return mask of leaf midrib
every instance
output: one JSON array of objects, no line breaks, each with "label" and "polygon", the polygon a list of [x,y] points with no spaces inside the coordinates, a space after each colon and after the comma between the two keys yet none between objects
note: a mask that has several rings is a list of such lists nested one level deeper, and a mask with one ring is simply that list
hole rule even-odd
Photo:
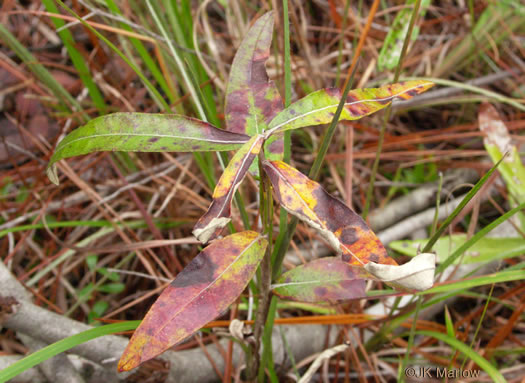
[{"label": "leaf midrib", "polygon": [[[293,191],[299,198],[310,212],[312,212],[314,216],[318,217],[314,210],[311,209],[304,199],[297,191],[293,186],[293,185],[289,183],[287,179],[283,176],[281,174],[275,166],[269,162],[268,162],[275,170],[279,176]],[[356,259],[364,266],[364,264],[349,248],[336,237],[341,247],[343,247]],[[323,229],[332,233],[335,235],[332,231],[328,229],[324,223],[318,218],[316,219],[319,224]]]},{"label": "leaf midrib", "polygon": [[[282,127],[298,119],[309,115],[315,113],[328,109],[333,108],[338,106],[338,104],[334,104],[313,110],[294,117],[266,131],[266,136],[270,136],[272,134],[277,130]],[[409,88],[390,96],[384,98],[380,98],[359,100],[344,104],[345,107],[348,106],[360,103],[369,102],[378,102],[390,100],[410,91],[421,87],[421,84],[416,86]],[[293,106],[292,103],[287,109]],[[285,108],[281,113],[287,110]]]},{"label": "leaf midrib", "polygon": [[243,142],[241,141],[217,140],[203,138],[183,136],[172,135],[156,134],[122,133],[108,133],[104,134],[99,134],[82,137],[69,141],[59,147],[55,153],[63,150],[67,146],[79,141],[100,137],[119,136],[132,136],[160,138],[174,138],[190,140],[208,142],[212,143],[233,144],[244,144],[248,141]]},{"label": "leaf midrib", "polygon": [[155,337],[184,310],[199,297],[206,293],[211,287],[216,284],[219,279],[236,263],[237,263],[242,256],[258,241],[260,240],[262,236],[258,235],[227,267],[211,282],[194,296],[174,313],[162,326],[158,327],[156,332],[151,337]]}]

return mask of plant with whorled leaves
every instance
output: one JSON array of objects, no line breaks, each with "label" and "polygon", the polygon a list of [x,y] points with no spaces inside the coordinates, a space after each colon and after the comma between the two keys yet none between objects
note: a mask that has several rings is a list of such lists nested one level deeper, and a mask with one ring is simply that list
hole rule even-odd
[{"label": "plant with whorled leaves", "polygon": [[[58,185],[58,177],[55,163],[61,159],[97,151],[189,152],[202,151],[237,151],[228,164],[216,186],[209,210],[196,223],[193,233],[203,243],[212,242],[186,266],[160,296],[135,332],[119,363],[119,371],[129,370],[187,338],[226,310],[244,290],[268,251],[269,242],[266,236],[253,231],[243,231],[217,239],[231,219],[231,206],[234,193],[248,171],[262,171],[261,178],[270,184],[280,205],[290,213],[314,228],[341,257],[321,258],[282,274],[274,283],[272,292],[283,298],[311,302],[332,302],[365,297],[365,280],[370,278],[383,281],[400,288],[423,289],[431,286],[434,268],[433,255],[424,255],[400,267],[389,257],[380,241],[359,216],[341,201],[327,193],[321,186],[283,161],[283,131],[330,123],[342,96],[338,89],[325,89],[314,92],[284,108],[279,92],[268,78],[265,67],[273,34],[273,15],[268,13],[258,19],[246,35],[233,61],[226,96],[226,131],[202,121],[179,115],[165,114],[117,113],[97,118],[67,135],[57,146],[46,171],[50,179]],[[348,92],[340,118],[344,120],[356,120],[386,107],[395,98],[408,99],[434,85],[425,81],[410,81],[371,89],[359,89]],[[268,215],[261,207],[261,216]]]}]

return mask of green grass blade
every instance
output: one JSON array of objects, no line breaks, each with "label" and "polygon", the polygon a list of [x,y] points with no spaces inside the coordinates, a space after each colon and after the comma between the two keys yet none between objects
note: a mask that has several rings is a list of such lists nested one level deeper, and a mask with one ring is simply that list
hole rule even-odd
[{"label": "green grass blade", "polygon": [[[81,80],[87,89],[92,100],[100,114],[104,114],[107,108],[103,96],[94,81],[87,65],[86,60],[76,48],[73,36],[68,29],[63,29],[56,33],[58,33]],[[48,12],[52,13],[59,14],[58,9],[53,0],[41,0]],[[66,24],[64,20],[57,18],[52,18],[52,22],[57,30]]]},{"label": "green grass blade", "polygon": [[[359,61],[358,61],[353,70],[349,79],[344,89],[340,100],[329,127],[326,130],[316,157],[308,175],[311,179],[316,180],[319,175],[322,164],[330,143],[335,132],[336,127],[344,107],[349,92],[353,84],[354,78]],[[280,232],[277,238],[272,255],[272,264],[273,268],[272,273],[272,279],[275,280],[281,273],[281,266],[287,250],[296,228],[298,221],[297,217],[293,217],[288,225],[287,230]]]},{"label": "green grass blade", "polygon": [[475,351],[466,345],[462,342],[448,335],[437,332],[431,331],[421,330],[423,331],[417,331],[417,334],[432,337],[446,343],[454,349],[461,352],[473,361],[488,374],[491,378],[493,382],[498,383],[505,383],[506,381],[503,375],[499,372],[497,368],[484,358]]},{"label": "green grass blade", "polygon": [[[432,237],[429,240],[421,252],[426,253],[430,251],[437,240],[450,224],[466,205],[475,195],[487,181],[492,174],[497,168],[501,161],[500,160],[485,174],[467,194],[464,198],[456,208],[436,231]],[[436,272],[440,272],[437,269]]]},{"label": "green grass blade", "polygon": [[[113,225],[111,222],[104,220],[100,220],[96,221],[71,221],[49,222],[47,223],[47,227],[51,229],[53,228],[74,227],[109,227]],[[23,225],[1,230],[0,231],[0,239],[10,233],[39,229],[45,229],[45,224],[30,224],[28,225]],[[165,220],[154,220],[155,226],[163,229],[176,227],[189,222],[191,221],[173,221],[169,222]],[[120,224],[122,225],[126,225],[131,228],[142,228],[147,227],[145,221],[141,220],[131,221]],[[115,223],[118,225],[121,223]]]},{"label": "green grass blade", "polygon": [[492,274],[483,275],[478,277],[456,281],[451,283],[441,284],[423,292],[420,292],[415,295],[423,295],[439,293],[443,293],[482,286],[495,283],[500,283],[525,279],[525,269],[520,270],[502,271]]},{"label": "green grass blade", "polygon": [[525,209],[525,203],[524,203],[509,211],[486,226],[477,233],[471,238],[467,241],[461,246],[442,263],[436,268],[436,274],[441,272],[450,265],[458,258],[469,248],[480,239],[484,237],[488,233],[500,224],[507,220],[513,215]]},{"label": "green grass blade", "polygon": [[164,99],[156,88],[148,79],[136,65],[110,41],[95,29],[92,27],[81,18],[71,9],[60,0],[56,0],[65,10],[73,16],[100,39],[105,43],[137,74],[144,84],[149,91],[152,97],[157,103],[160,106],[165,110],[170,111],[170,107]]},{"label": "green grass blade", "polygon": [[[169,86],[161,71],[151,56],[142,42],[136,38],[130,37],[129,40],[139,55],[142,61],[164,92],[169,98],[172,104],[178,99]],[[120,10],[113,0],[106,0],[106,4],[111,11],[122,16],[122,14]],[[131,27],[122,21],[119,26],[127,31],[134,31]]]},{"label": "green grass blade", "polygon": [[[405,8],[401,9],[394,20],[393,24],[390,25],[388,34],[385,39],[378,58],[377,65],[379,71],[381,72],[386,69],[390,70],[396,68],[400,59],[402,47],[401,41],[407,36],[407,32],[410,25],[410,19],[412,12],[411,6],[413,6],[416,0],[407,0]],[[431,1],[429,0],[422,0],[421,4],[420,17],[423,18]],[[409,38],[412,41],[416,40],[419,33],[419,28],[415,25],[413,31]]]},{"label": "green grass blade", "polygon": [[23,372],[59,354],[95,338],[120,332],[133,330],[137,328],[141,321],[127,321],[93,328],[74,335],[54,343],[37,351],[18,361],[6,368],[0,371],[0,383],[6,382]]},{"label": "green grass blade", "polygon": [[525,106],[516,99],[502,95],[496,92],[473,85],[461,82],[446,79],[430,77],[403,77],[401,81],[418,80],[423,80],[430,81],[438,85],[461,89],[482,95],[488,97],[493,100],[498,102],[505,103],[514,107],[522,111],[525,111]]},{"label": "green grass blade", "polygon": [[152,4],[150,0],[146,0],[146,3],[154,20],[162,35],[166,39],[170,52],[174,59],[176,63],[178,69],[183,77],[184,83],[188,91],[189,91],[198,113],[198,116],[202,119],[206,121],[206,115],[199,99],[196,91],[192,84],[183,62],[175,48],[173,44],[164,27],[159,15]]},{"label": "green grass blade", "polygon": [[[71,110],[82,111],[82,107],[80,105],[51,74],[31,53],[28,49],[23,46],[9,31],[4,25],[0,23],[0,38],[24,63],[34,74],[53,94],[67,109]],[[82,117],[86,120],[89,118],[86,114],[82,113]]]}]

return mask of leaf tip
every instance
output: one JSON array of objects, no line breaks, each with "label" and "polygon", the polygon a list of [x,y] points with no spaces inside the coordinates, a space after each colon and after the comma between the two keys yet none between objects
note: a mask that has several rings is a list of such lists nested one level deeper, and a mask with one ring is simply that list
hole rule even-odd
[{"label": "leaf tip", "polygon": [[46,169],[46,174],[50,181],[57,186],[59,186],[59,180],[56,165],[52,164],[53,165],[49,165]]},{"label": "leaf tip", "polygon": [[117,370],[118,372],[122,372],[129,371],[137,367],[140,363],[140,359],[137,355],[133,355],[129,353],[125,352],[122,356],[117,366]]},{"label": "leaf tip", "polygon": [[218,235],[217,231],[225,227],[232,219],[228,217],[214,217],[208,224],[203,227],[198,227],[198,222],[193,231],[193,235],[202,243],[207,243],[210,239],[214,239]]},{"label": "leaf tip", "polygon": [[430,289],[433,285],[434,281],[436,255],[432,253],[423,253],[418,255],[406,263],[400,266],[381,264],[370,262],[365,265],[364,269],[373,276],[397,289],[404,289],[422,291]]}]

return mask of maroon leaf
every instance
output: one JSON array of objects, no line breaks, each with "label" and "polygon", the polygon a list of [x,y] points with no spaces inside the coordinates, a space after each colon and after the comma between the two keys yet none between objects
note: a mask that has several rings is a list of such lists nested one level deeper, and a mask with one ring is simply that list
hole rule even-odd
[{"label": "maroon leaf", "polygon": [[122,356],[118,366],[119,371],[127,371],[156,356],[185,339],[226,310],[242,292],[253,276],[264,255],[268,242],[258,232],[246,231],[231,235],[223,239],[216,241],[207,247],[195,258],[187,266],[163,292],[151,308],[142,322],[135,332]]}]

